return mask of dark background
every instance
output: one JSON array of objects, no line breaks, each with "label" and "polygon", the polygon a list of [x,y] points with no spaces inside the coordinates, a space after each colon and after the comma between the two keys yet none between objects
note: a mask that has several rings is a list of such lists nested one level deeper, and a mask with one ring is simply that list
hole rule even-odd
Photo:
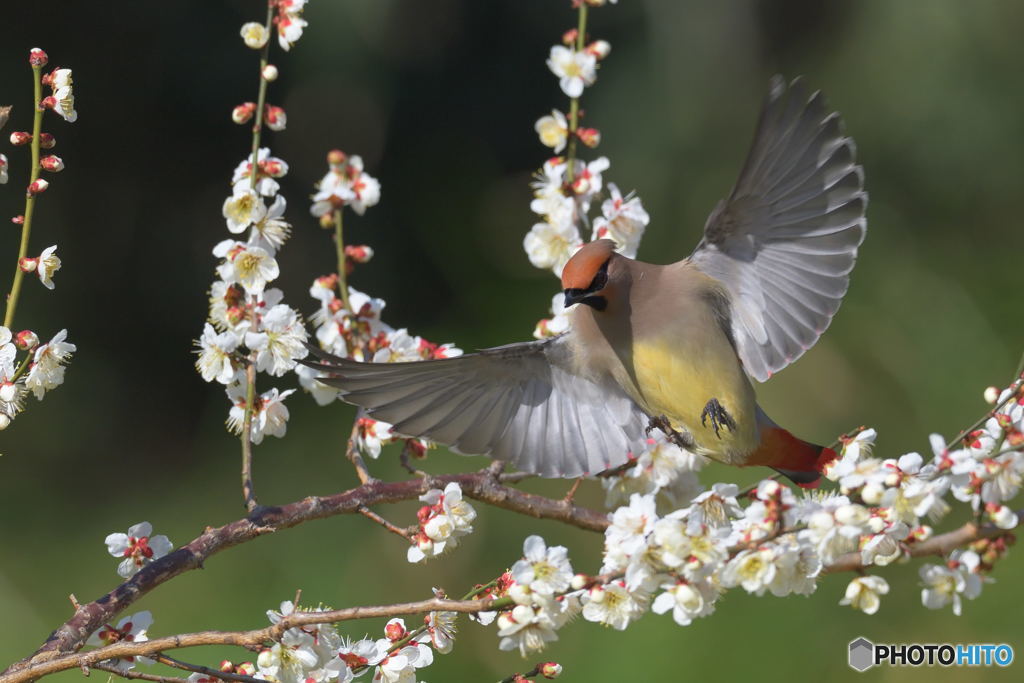
[{"label": "dark background", "polygon": [[[805,438],[824,442],[860,423],[878,427],[883,457],[927,448],[928,432],[955,433],[983,411],[983,387],[1008,382],[1021,346],[1020,196],[1024,131],[1020,32],[1024,5],[1001,2],[693,2],[625,0],[590,13],[591,36],[608,40],[613,50],[582,102],[612,164],[604,178],[639,193],[653,219],[638,256],[663,263],[689,254],[711,206],[728,191],[739,169],[770,75],[805,75],[843,114],[866,171],[870,229],[846,302],[823,340],[791,369],[758,390],[766,412]],[[11,181],[0,189],[0,217],[22,213],[28,149],[10,148],[5,135],[31,126],[28,48],[43,47],[54,65],[73,67],[79,122],[44,119],[67,166],[38,203],[31,254],[57,242],[64,264],[52,293],[27,278],[14,330],[30,327],[46,338],[65,326],[79,349],[63,387],[28,409],[0,438],[0,664],[24,656],[71,613],[68,593],[87,601],[116,585],[116,560],[107,556],[102,538],[145,518],[178,545],[241,514],[237,441],[222,430],[228,404],[219,385],[206,385],[193,370],[192,342],[202,330],[215,243],[228,236],[220,213],[234,166],[248,153],[249,131],[230,122],[231,107],[256,96],[257,57],[237,36],[242,22],[263,19],[263,2],[90,3],[52,0],[6,6],[0,33],[0,103],[16,105],[0,148],[11,160]],[[531,268],[520,244],[531,225],[529,177],[549,154],[532,131],[537,117],[568,104],[544,63],[549,47],[576,21],[567,1],[313,0],[306,34],[287,56],[274,45],[272,59],[282,72],[269,97],[288,111],[290,128],[267,136],[272,151],[292,166],[282,185],[295,235],[279,256],[286,300],[308,314],[316,308],[306,291],[313,278],[333,270],[330,241],[308,214],[308,197],[332,146],[360,155],[384,186],[382,204],[345,224],[350,241],[373,245],[378,256],[354,275],[354,286],[386,299],[388,323],[468,350],[527,338],[558,286],[552,275]],[[712,617],[680,629],[669,618],[649,615],[623,635],[580,620],[543,657],[564,663],[568,680],[718,678],[774,680],[847,676],[846,643],[860,634],[878,642],[1006,642],[1019,646],[1020,558],[1012,555],[961,618],[920,606],[916,563],[883,571],[893,589],[874,618],[836,606],[850,576],[825,578],[812,598],[756,599],[732,590]],[[423,567],[407,567],[402,542],[356,518],[318,522],[236,548],[136,604],[155,613],[154,634],[261,626],[265,611],[303,588],[305,600],[340,606],[423,598],[434,585],[458,593],[499,573],[518,556],[523,537],[534,532],[567,545],[578,570],[596,570],[600,538],[490,510],[461,550]],[[256,490],[267,503],[340,490],[354,481],[341,450],[352,413],[340,404],[322,409],[296,394],[287,439],[270,439],[256,452]],[[425,680],[491,680],[534,664],[498,650],[493,630],[465,624],[455,652],[423,672]],[[19,231],[0,221],[0,283],[13,273]],[[994,671],[897,671],[900,677],[989,678]],[[437,471],[482,464],[436,452],[429,463]],[[759,473],[712,468],[705,481],[754,479]],[[412,505],[381,511],[402,525],[413,521]],[[178,653],[209,664],[234,651]],[[400,477],[389,451],[374,471]],[[380,633],[377,623],[345,629],[353,637]],[[564,484],[533,485],[559,496]]]}]

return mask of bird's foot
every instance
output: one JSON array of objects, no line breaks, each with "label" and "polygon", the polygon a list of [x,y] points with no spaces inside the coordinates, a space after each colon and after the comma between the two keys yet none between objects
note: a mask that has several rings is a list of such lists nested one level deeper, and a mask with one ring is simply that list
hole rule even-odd
[{"label": "bird's foot", "polygon": [[651,417],[645,431],[648,436],[655,429],[662,431],[671,443],[681,448],[690,449],[696,444],[693,438],[688,432],[679,432],[673,427],[666,416],[662,415],[655,417]]},{"label": "bird's foot", "polygon": [[715,397],[709,400],[701,414],[701,425],[706,427],[706,422],[710,417],[711,425],[714,430],[716,437],[721,438],[720,434],[721,428],[727,428],[731,432],[736,431],[736,422]]}]

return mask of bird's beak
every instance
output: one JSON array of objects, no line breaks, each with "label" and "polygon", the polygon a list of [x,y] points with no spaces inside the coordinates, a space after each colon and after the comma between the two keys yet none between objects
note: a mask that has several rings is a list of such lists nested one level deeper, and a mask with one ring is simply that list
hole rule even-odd
[{"label": "bird's beak", "polygon": [[587,295],[585,291],[581,289],[565,289],[564,292],[565,299],[564,300],[564,306],[567,308],[582,301]]}]

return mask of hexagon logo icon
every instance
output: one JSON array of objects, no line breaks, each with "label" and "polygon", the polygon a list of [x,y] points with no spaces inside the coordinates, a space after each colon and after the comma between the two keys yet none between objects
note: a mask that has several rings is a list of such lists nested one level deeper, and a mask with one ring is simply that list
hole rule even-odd
[{"label": "hexagon logo icon", "polygon": [[849,643],[849,649],[848,660],[849,666],[859,672],[862,672],[874,666],[874,644],[870,641],[863,637],[858,637],[857,639]]}]

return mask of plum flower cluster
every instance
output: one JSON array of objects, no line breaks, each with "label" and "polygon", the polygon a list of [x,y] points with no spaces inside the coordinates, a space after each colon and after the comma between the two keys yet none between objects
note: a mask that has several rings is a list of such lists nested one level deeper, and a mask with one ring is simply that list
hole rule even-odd
[{"label": "plum flower cluster", "polygon": [[[384,637],[379,639],[362,638],[355,640],[340,635],[334,625],[328,623],[287,629],[279,642],[261,651],[256,662],[255,678],[282,683],[299,683],[335,681],[345,683],[373,669],[373,681],[383,683],[400,683],[419,680],[416,671],[433,663],[434,650],[443,654],[451,651],[454,643],[456,614],[452,612],[433,612],[424,617],[424,626],[410,631],[401,618],[391,619],[384,628]],[[268,610],[267,616],[276,625],[283,618],[296,613],[314,613],[326,611],[324,607],[310,608],[298,607],[290,601],[281,602],[279,610]]]},{"label": "plum flower cluster", "polygon": [[[575,574],[564,547],[548,547],[538,535],[526,538],[523,557],[492,585],[487,597],[509,597],[514,606],[496,613],[480,613],[482,624],[497,620],[499,648],[531,655],[558,638],[557,631],[575,615],[621,630],[650,611],[670,615],[679,626],[713,613],[718,600],[729,590],[740,589],[755,595],[809,595],[816,590],[818,578],[830,565],[849,560],[866,569],[910,560],[913,546],[932,537],[934,525],[953,509],[947,495],[968,505],[970,512],[999,529],[1014,529],[1020,520],[1006,503],[1018,493],[1024,471],[1024,382],[1018,381],[994,400],[997,406],[983,427],[966,435],[961,446],[951,451],[938,435],[931,435],[932,459],[913,452],[893,460],[872,457],[876,433],[868,428],[842,439],[841,455],[824,474],[838,489],[825,493],[792,490],[768,478],[744,496],[735,484],[718,483],[703,491],[695,477],[702,459],[659,439],[606,484],[609,505],[618,506],[609,515],[602,565],[596,577]],[[978,597],[997,561],[1004,556],[1013,537],[995,535],[950,552],[944,564],[923,563],[919,569],[922,605],[933,610],[948,607],[959,616],[964,601]],[[865,573],[852,579],[838,603],[874,615],[891,587],[883,577]]]},{"label": "plum flower cluster", "polygon": [[[250,368],[278,378],[293,370],[298,359],[305,358],[308,335],[302,316],[283,301],[282,291],[269,285],[281,275],[276,256],[291,234],[291,225],[284,217],[287,204],[278,181],[288,173],[288,164],[258,144],[263,126],[277,131],[284,127],[284,113],[269,105],[260,113],[248,104],[237,106],[232,116],[239,124],[249,120],[255,112],[258,121],[253,130],[255,152],[238,163],[231,178],[231,194],[223,201],[222,214],[230,237],[217,243],[212,254],[220,260],[210,291],[208,320],[199,339],[196,367],[205,381],[223,384],[231,406],[226,423],[230,431],[242,435],[249,416],[249,440],[258,445],[267,435],[284,437],[290,412],[283,401],[295,390],[272,388],[261,393],[253,390],[254,380],[247,375]],[[270,3],[282,47],[286,49],[298,38],[305,23],[300,16],[304,0],[276,0]],[[242,37],[248,47],[266,49],[270,26],[251,23],[242,26]],[[259,101],[264,101],[268,82],[267,65],[262,63]]]},{"label": "plum flower cluster", "polygon": [[[41,344],[37,333],[28,329],[13,334],[12,328],[24,276],[34,273],[45,288],[55,289],[54,275],[63,265],[56,253],[58,245],[52,245],[30,257],[27,237],[31,230],[34,204],[49,187],[49,181],[42,176],[64,170],[64,161],[55,154],[43,152],[55,148],[56,140],[52,134],[42,131],[45,112],[52,111],[69,123],[78,119],[74,104],[72,70],[65,68],[55,67],[44,73],[49,63],[49,56],[39,47],[29,51],[29,63],[36,81],[36,93],[41,94],[43,88],[49,88],[50,94],[40,99],[33,113],[32,130],[40,132],[13,131],[9,138],[12,145],[29,147],[31,162],[24,214],[12,217],[12,223],[21,227],[22,237],[14,280],[11,285],[3,324],[0,328],[0,429],[5,429],[24,408],[24,398],[30,392],[39,400],[64,382],[65,367],[77,347],[67,341],[67,330],[61,330],[47,343]],[[8,157],[0,154],[0,184],[9,181]],[[0,127],[7,122],[11,109],[5,106],[0,113]]]},{"label": "plum flower cluster", "polygon": [[[310,213],[319,218],[324,229],[333,227],[337,258],[337,272],[316,278],[309,289],[310,296],[318,302],[318,308],[310,317],[316,339],[320,347],[331,354],[364,362],[407,362],[460,356],[462,351],[451,343],[437,344],[410,333],[404,328],[394,329],[380,318],[386,302],[364,293],[349,285],[348,280],[356,265],[369,263],[374,249],[365,245],[345,245],[343,239],[343,213],[346,206],[360,216],[380,201],[381,189],[379,181],[365,170],[362,158],[336,149],[327,154],[328,171],[317,184]],[[416,457],[423,457],[431,444],[423,439],[406,439],[394,433],[390,424],[360,415],[355,424],[355,443],[363,454],[377,459],[384,444],[404,440],[407,452]],[[301,385],[321,405],[327,405],[337,399],[338,391],[317,380],[320,370],[300,365],[296,370]]]},{"label": "plum flower cluster", "polygon": [[[536,121],[535,128],[541,142],[557,155],[547,160],[536,176],[531,210],[541,217],[524,238],[524,248],[533,266],[559,274],[568,260],[583,244],[583,235],[589,232],[591,240],[605,238],[613,240],[619,252],[634,258],[649,219],[640,199],[630,194],[624,196],[616,185],[604,181],[603,174],[610,166],[609,158],[602,156],[587,162],[576,157],[577,143],[593,149],[599,145],[602,136],[597,129],[580,125],[583,112],[579,105],[584,89],[595,83],[598,65],[610,52],[610,45],[601,39],[587,42],[585,32],[586,4],[576,3],[581,14],[580,28],[565,32],[561,45],[552,46],[547,64],[551,72],[558,78],[561,91],[571,99],[568,114],[556,109]],[[552,303],[552,318],[539,321],[534,333],[536,337],[556,336],[566,330],[563,308],[557,300]],[[591,207],[600,200],[601,215],[590,218]]]},{"label": "plum flower cluster", "polygon": [[413,544],[407,551],[407,560],[412,563],[420,562],[428,558],[435,557],[457,546],[460,538],[474,531],[472,524],[477,514],[475,510],[465,499],[458,483],[450,482],[443,490],[433,488],[418,498],[425,503],[417,512],[419,527],[411,539]]}]

